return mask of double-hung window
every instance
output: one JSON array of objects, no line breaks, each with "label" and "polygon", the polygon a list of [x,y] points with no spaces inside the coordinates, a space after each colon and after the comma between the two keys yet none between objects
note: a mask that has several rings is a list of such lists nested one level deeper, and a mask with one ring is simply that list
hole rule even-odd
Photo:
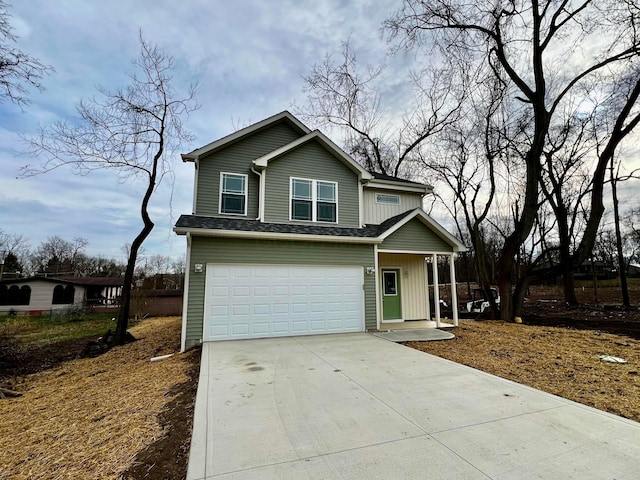
[{"label": "double-hung window", "polygon": [[220,200],[220,213],[242,215],[246,215],[247,211],[247,175],[227,173],[221,173]]},{"label": "double-hung window", "polygon": [[295,178],[291,178],[290,192],[291,202],[291,220],[298,220],[320,222],[337,223],[337,183],[333,182],[314,180]]}]

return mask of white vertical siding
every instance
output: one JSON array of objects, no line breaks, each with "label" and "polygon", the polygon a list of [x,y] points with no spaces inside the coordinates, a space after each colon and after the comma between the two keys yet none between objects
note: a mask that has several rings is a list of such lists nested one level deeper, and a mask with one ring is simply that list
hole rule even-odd
[{"label": "white vertical siding", "polygon": [[[387,219],[404,212],[417,208],[422,208],[422,199],[420,194],[412,193],[405,193],[397,191],[388,191],[375,189],[365,188],[364,193],[363,211],[365,224],[379,224],[383,222]],[[376,203],[375,198],[375,193],[380,193],[400,196],[400,205],[382,204]]]},{"label": "white vertical siding", "polygon": [[400,284],[401,294],[403,320],[423,320],[427,318],[427,310],[424,256],[405,254],[391,254],[379,253],[379,269],[394,267],[401,269],[401,280]]}]

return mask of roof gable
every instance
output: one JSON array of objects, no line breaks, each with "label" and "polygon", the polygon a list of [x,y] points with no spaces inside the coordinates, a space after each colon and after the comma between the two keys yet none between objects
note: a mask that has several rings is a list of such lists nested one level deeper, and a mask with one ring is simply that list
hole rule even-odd
[{"label": "roof gable", "polygon": [[319,130],[314,130],[306,135],[265,155],[254,160],[253,162],[255,166],[262,169],[266,168],[271,161],[275,160],[292,151],[310,142],[316,142],[330,153],[341,161],[349,168],[356,173],[361,179],[370,180],[372,177],[370,173],[355,161],[346,153]]},{"label": "roof gable", "polygon": [[284,111],[280,113],[254,124],[244,128],[206,145],[181,156],[184,162],[190,161],[194,161],[205,155],[207,155],[239,141],[260,131],[264,130],[277,123],[284,122],[289,125],[302,136],[309,133],[311,130],[288,111]]},{"label": "roof gable", "polygon": [[406,213],[393,218],[398,220],[389,226],[385,231],[380,234],[379,238],[384,241],[412,220],[417,219],[427,227],[438,237],[448,245],[451,246],[454,252],[463,252],[467,250],[463,244],[436,221],[420,209],[415,209],[406,215]]}]

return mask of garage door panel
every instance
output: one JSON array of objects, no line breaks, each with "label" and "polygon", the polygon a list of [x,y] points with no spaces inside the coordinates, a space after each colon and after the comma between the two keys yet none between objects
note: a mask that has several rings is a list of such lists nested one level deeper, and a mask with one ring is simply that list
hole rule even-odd
[{"label": "garage door panel", "polygon": [[362,285],[363,281],[363,267],[233,266],[208,264],[206,276],[205,314],[204,340],[224,340],[228,339],[364,331],[364,311]]},{"label": "garage door panel", "polygon": [[213,305],[210,310],[213,317],[225,317],[229,316],[229,306],[227,305]]},{"label": "garage door panel", "polygon": [[270,313],[270,306],[267,304],[258,304],[253,306],[253,311],[254,315],[269,315]]}]

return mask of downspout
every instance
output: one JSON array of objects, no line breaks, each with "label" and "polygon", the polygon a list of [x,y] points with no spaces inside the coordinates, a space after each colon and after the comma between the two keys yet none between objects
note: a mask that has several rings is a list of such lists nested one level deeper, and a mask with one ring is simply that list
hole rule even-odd
[{"label": "downspout", "polygon": [[195,215],[197,214],[196,209],[198,194],[198,180],[199,164],[199,160],[197,157],[194,161],[194,190],[192,210],[192,214]]},{"label": "downspout", "polygon": [[183,295],[182,318],[181,343],[181,352],[185,352],[186,348],[187,323],[188,317],[188,304],[189,288],[191,263],[191,255],[192,237],[191,233],[187,233],[186,236],[187,243],[185,267],[185,276],[183,282]]},{"label": "downspout", "polygon": [[262,222],[264,215],[264,186],[265,180],[263,172],[256,171],[252,165],[251,171],[259,177],[259,192],[258,199],[259,203],[258,208],[258,217],[255,219]]}]

